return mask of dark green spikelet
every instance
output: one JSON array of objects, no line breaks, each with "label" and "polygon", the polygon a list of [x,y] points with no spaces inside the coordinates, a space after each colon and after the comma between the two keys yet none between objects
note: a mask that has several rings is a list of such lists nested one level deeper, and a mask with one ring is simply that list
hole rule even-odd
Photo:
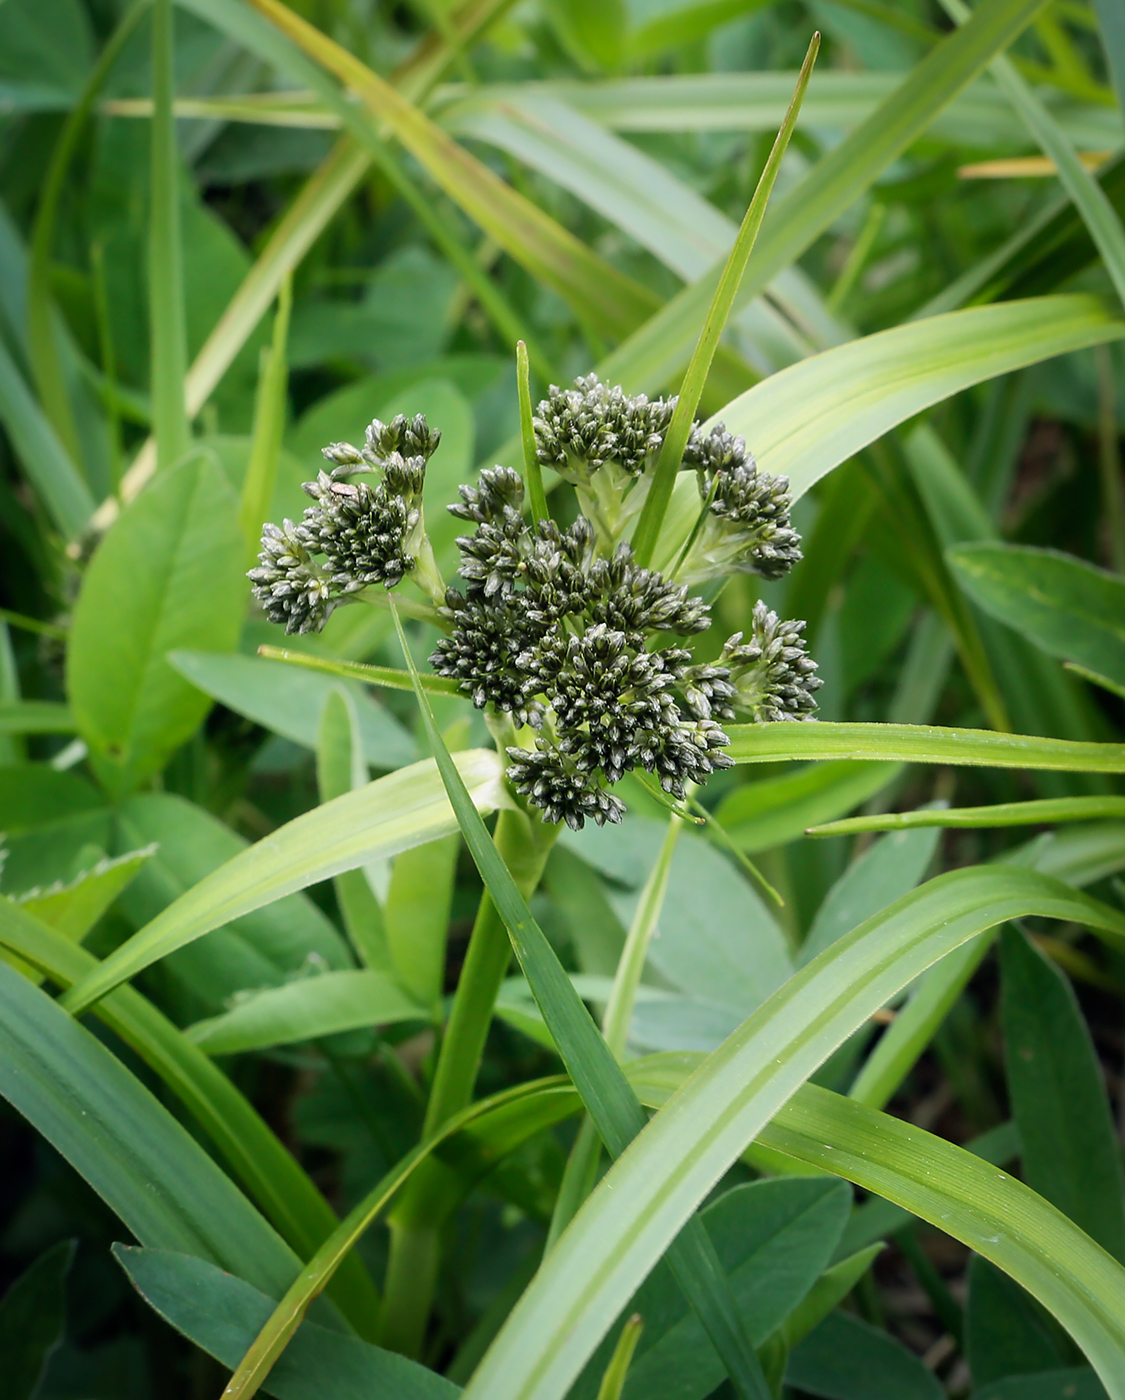
[{"label": "dark green spikelet", "polygon": [[728,638],[718,662],[729,670],[729,681],[737,694],[715,708],[721,718],[732,718],[739,710],[756,722],[811,719],[817,706],[812,694],[824,683],[816,675],[817,665],[807,654],[803,633],[804,621],[783,621],[760,600],[754,609],[749,637],[744,643],[742,632]]},{"label": "dark green spikelet", "polygon": [[801,557],[800,536],[792,527],[790,517],[791,501],[787,479],[760,472],[741,437],[732,436],[721,423],[706,433],[697,425],[686,450],[684,464],[698,471],[700,492],[706,506],[706,517],[680,573],[691,584],[740,572],[751,572],[771,580],[783,577]]},{"label": "dark green spikelet", "polygon": [[422,519],[422,498],[427,458],[436,448],[440,437],[420,414],[411,421],[400,415],[387,425],[376,419],[367,428],[364,448],[336,442],[322,451],[334,468],[302,486],[313,502],[297,525],[287,519],[281,528],[269,523],[264,527],[259,565],[248,573],[270,620],[284,624],[289,633],[321,630],[335,607],[373,585],[392,588],[419,568],[424,586],[441,593]]}]

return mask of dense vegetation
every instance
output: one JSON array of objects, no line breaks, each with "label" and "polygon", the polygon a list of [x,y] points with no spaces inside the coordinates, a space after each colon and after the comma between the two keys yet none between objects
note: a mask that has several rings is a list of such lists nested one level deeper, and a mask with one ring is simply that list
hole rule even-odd
[{"label": "dense vegetation", "polygon": [[1125,13],[1118,0],[601,0],[426,0],[395,6],[346,0],[4,0],[0,23],[0,1392],[14,1400],[175,1400],[211,1396],[362,1400],[781,1400],[1125,1400],[1125,1197],[1121,1007],[1125,992],[1125,493],[1119,439],[1125,288]]}]

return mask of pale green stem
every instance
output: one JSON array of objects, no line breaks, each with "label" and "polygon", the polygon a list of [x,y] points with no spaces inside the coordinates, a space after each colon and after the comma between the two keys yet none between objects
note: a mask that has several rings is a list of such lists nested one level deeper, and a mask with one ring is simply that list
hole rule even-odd
[{"label": "pale green stem", "polygon": [[[620,1059],[624,1053],[636,998],[649,948],[665,897],[673,853],[684,822],[679,816],[672,815],[661,850],[642,891],[619,961],[603,1020],[603,1035],[615,1057]],[[602,1144],[588,1116],[581,1126],[568,1159],[549,1229],[546,1247],[547,1253],[594,1186]]]}]

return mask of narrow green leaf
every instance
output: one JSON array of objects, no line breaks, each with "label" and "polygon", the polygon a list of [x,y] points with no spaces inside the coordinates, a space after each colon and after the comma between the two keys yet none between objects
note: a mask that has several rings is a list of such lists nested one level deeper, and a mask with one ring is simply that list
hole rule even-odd
[{"label": "narrow green leaf", "polygon": [[596,1400],[621,1400],[629,1370],[637,1344],[644,1330],[644,1321],[640,1313],[634,1313],[626,1322],[620,1334],[612,1358],[606,1367]]},{"label": "narrow green leaf", "polygon": [[813,1329],[823,1318],[845,1299],[886,1246],[879,1241],[846,1257],[826,1270],[812,1287],[807,1295],[789,1315],[779,1331],[782,1342],[789,1350]]},{"label": "narrow green leaf", "polygon": [[1023,1174],[1029,1185],[1058,1207],[1119,1260],[1125,1258],[1125,1187],[1120,1146],[1107,1099],[1102,1072],[1086,1023],[1069,982],[1020,932],[1006,928],[1001,936],[1002,1000],[1006,1073],[1013,1115],[1021,1134]]},{"label": "narrow green leaf", "polygon": [[76,1240],[65,1240],[47,1249],[11,1285],[0,1300],[0,1350],[5,1366],[5,1394],[8,1400],[35,1400],[49,1357],[63,1339],[65,1332],[65,1281],[75,1253]]},{"label": "narrow green leaf", "polygon": [[16,701],[7,703],[0,703],[0,734],[73,734],[77,728],[71,710],[65,705],[50,701]]},{"label": "narrow green leaf", "polygon": [[111,790],[121,796],[163,766],[173,751],[189,738],[210,708],[210,701],[173,670],[165,657],[176,647],[229,650],[236,644],[245,606],[246,586],[242,572],[244,547],[236,519],[236,499],[218,467],[206,457],[195,456],[171,470],[127,508],[103,540],[87,570],[74,615],[67,661],[67,684],[72,706],[96,767]]},{"label": "narrow green leaf", "polygon": [[54,1001],[7,965],[0,964],[0,1092],[78,1171],[142,1243],[192,1253],[248,1278],[269,1292],[281,1293],[299,1265],[295,1256],[193,1138],[95,1037],[64,1013]]},{"label": "narrow green leaf", "polygon": [[[358,714],[352,696],[339,686],[326,696],[321,717],[317,746],[317,774],[319,799],[322,805],[365,785],[370,779],[367,757],[363,753]],[[353,947],[366,967],[388,972],[391,966],[382,910],[364,870],[356,869],[338,874],[334,881],[340,912]]]},{"label": "narrow green leaf", "polygon": [[394,971],[403,988],[418,1004],[433,1013],[440,1003],[446,964],[446,947],[460,839],[458,835],[450,835],[403,852],[395,858],[384,912],[386,938]]},{"label": "narrow green leaf", "polygon": [[963,587],[984,610],[1018,631],[1051,655],[1075,662],[1125,686],[1125,578],[1055,550],[995,543],[961,545],[949,552],[950,562]]},{"label": "narrow green leaf", "polygon": [[[75,1014],[156,960],[236,918],[291,893],[382,856],[388,856],[456,830],[457,823],[433,759],[403,769],[299,817],[234,858],[195,885],[112,954],[62,1000],[67,1009]],[[487,812],[505,803],[501,762],[493,751],[468,750],[455,758],[475,802]]]},{"label": "narrow green leaf", "polygon": [[719,340],[727,323],[760,229],[780,166],[796,124],[820,46],[820,32],[813,35],[788,108],[714,292],[696,346],[684,376],[673,416],[661,447],[650,489],[634,534],[633,546],[638,565],[648,566],[652,558]]},{"label": "narrow green leaf", "polygon": [[[281,660],[293,665],[347,679],[355,679],[374,686],[406,691],[413,690],[409,672],[403,669],[380,666],[328,657],[263,644],[257,653],[263,658]],[[459,681],[424,673],[418,679],[427,693],[453,695],[461,693]]]},{"label": "narrow green leaf", "polygon": [[809,828],[808,834],[816,836],[839,835],[870,831],[888,831],[924,828],[967,828],[1036,825],[1125,816],[1125,797],[1093,796],[1071,798],[1043,799],[966,808],[927,809],[847,818]]},{"label": "narrow green leaf", "polygon": [[1079,742],[975,730],[916,725],[872,724],[827,721],[807,724],[781,723],[727,726],[731,741],[729,751],[736,762],[772,762],[790,759],[871,759],[1004,768],[1114,773],[1125,771],[1125,744]]},{"label": "narrow green leaf", "polygon": [[1125,12],[1117,0],[1094,0],[1100,35],[1117,95],[1119,107],[1125,110]]},{"label": "narrow green leaf", "polygon": [[1122,338],[1125,322],[1094,297],[1069,294],[979,307],[908,323],[826,351],[782,370],[724,407],[720,416],[730,431],[744,436],[761,470],[789,478],[794,497],[801,497],[816,481],[896,425],[973,384],[1072,350]]},{"label": "narrow green leaf", "polygon": [[[976,867],[936,878],[848,934],[793,977],[706,1059],[602,1180],[544,1263],[467,1387],[467,1398],[560,1400],[614,1317],[715,1182],[825,1058],[876,1010],[929,966],[987,928],[1030,912],[1077,920],[1119,939],[1125,935],[1125,916],[1039,874],[1002,867]],[[1125,1396],[1125,1313],[1116,1299],[1125,1297],[1125,1271],[1087,1241],[1097,1305],[1091,1307],[1090,1290],[1058,1275],[1057,1250],[1034,1283],[1052,1294],[1051,1306],[1105,1376],[1115,1366]],[[840,1174],[839,1135],[817,1139],[815,1164]],[[973,1245],[1014,1258],[1008,1226],[1000,1240]],[[881,1162],[886,1154],[866,1138],[862,1150]],[[789,1152],[772,1129],[762,1140]],[[967,1171],[950,1188],[976,1183]],[[1071,1240],[1085,1237],[1061,1218]],[[968,1227],[975,1240],[980,1236],[979,1216]],[[942,1229],[955,1228],[941,1216]]]},{"label": "narrow green leaf", "polygon": [[[816,164],[805,180],[775,205],[766,219],[755,257],[735,301],[736,310],[756,297],[782,269],[789,266],[927,129],[937,115],[980,73],[991,58],[1012,43],[1042,6],[1043,0],[987,0],[976,8],[972,21],[940,42],[860,126]],[[597,368],[607,382],[649,389],[672,382],[688,358],[719,275],[719,268],[683,290]],[[748,445],[757,453],[757,443],[747,436]]]},{"label": "narrow green leaf", "polygon": [[[990,71],[1047,157],[1053,162],[1059,178],[1081,216],[1097,248],[1121,301],[1125,304],[1125,234],[1117,215],[1101,187],[1083,165],[1070,142],[1011,61],[1001,53],[991,62]],[[966,23],[972,12],[959,0],[942,0],[943,5],[959,24]]]},{"label": "narrow green leaf", "polygon": [[151,126],[151,198],[149,232],[149,302],[151,349],[151,394],[158,469],[167,470],[190,448],[190,427],[185,409],[184,390],[187,368],[182,239],[180,223],[179,160],[172,107],[175,91],[172,0],[152,0],[152,62],[153,114]]},{"label": "narrow green leaf", "polygon": [[253,565],[258,553],[263,525],[273,497],[285,425],[288,380],[286,349],[292,298],[292,277],[290,273],[282,280],[270,347],[261,356],[257,395],[255,403],[252,447],[240,503],[239,519],[247,544],[248,565]]},{"label": "narrow green leaf", "polygon": [[517,341],[516,351],[518,399],[519,403],[521,440],[523,450],[525,479],[527,483],[533,523],[550,518],[537,451],[534,432],[530,385],[530,369],[526,345],[523,341]]},{"label": "narrow green leaf", "polygon": [[326,972],[243,996],[232,1009],[219,1016],[195,1023],[187,1032],[190,1039],[210,1056],[234,1054],[323,1037],[344,1031],[406,1021],[427,1019],[427,1007],[411,999],[388,973],[369,969]]},{"label": "narrow green leaf", "polygon": [[54,426],[69,462],[80,461],[80,445],[58,342],[59,330],[52,292],[52,255],[59,204],[69,166],[101,89],[142,16],[147,12],[151,0],[136,0],[122,16],[101,51],[63,125],[46,170],[39,195],[30,240],[27,313],[28,351],[34,382],[47,420]]},{"label": "narrow green leaf", "polygon": [[68,884],[31,892],[21,897],[20,904],[37,918],[71,940],[80,943],[102,915],[154,854],[157,847],[151,846],[141,850],[130,852],[113,860],[100,861]]},{"label": "narrow green leaf", "polygon": [[59,531],[68,539],[76,539],[86,527],[94,511],[94,500],[87,484],[78,472],[51,423],[34,399],[6,345],[0,340],[0,418],[30,483]]},{"label": "narrow green leaf", "polygon": [[[307,1258],[339,1223],[321,1194],[267,1125],[226,1076],[159,1011],[133,988],[123,986],[100,1001],[94,1014],[156,1073],[193,1117],[266,1216],[296,1253]],[[66,989],[98,967],[97,960],[4,899],[0,903],[0,944]],[[360,1335],[370,1335],[379,1298],[358,1256],[348,1255],[328,1288]]]}]

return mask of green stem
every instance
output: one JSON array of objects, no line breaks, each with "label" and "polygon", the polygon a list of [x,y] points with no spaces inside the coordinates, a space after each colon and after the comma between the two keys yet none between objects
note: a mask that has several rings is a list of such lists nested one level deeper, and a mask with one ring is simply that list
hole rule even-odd
[{"label": "green stem", "polygon": [[[619,960],[612,990],[603,1021],[603,1035],[614,1056],[620,1060],[624,1052],[636,997],[651,940],[655,930],[666,892],[672,857],[684,820],[672,815],[660,853],[646,881]],[[569,1156],[551,1220],[546,1247],[547,1253],[590,1193],[596,1181],[602,1143],[588,1115],[582,1124]]]},{"label": "green stem", "polygon": [[[436,1161],[423,1163],[404,1191],[391,1216],[391,1243],[380,1328],[381,1344],[410,1356],[419,1355],[431,1309],[440,1258],[441,1224],[460,1196],[449,1168]],[[422,1134],[425,1142],[471,1100],[496,999],[512,955],[507,930],[488,893],[483,894],[437,1061]],[[531,897],[559,829],[530,820],[521,810],[501,810],[495,832],[495,843],[524,898]]]},{"label": "green stem", "polygon": [[518,399],[519,403],[521,434],[526,478],[533,524],[549,517],[541,469],[538,459],[534,431],[530,387],[530,369],[526,344],[521,340],[516,347]]},{"label": "green stem", "polygon": [[[450,1117],[470,1102],[497,996],[511,958],[511,947],[505,925],[487,892],[481,900],[439,1055],[423,1128],[423,1140],[434,1134]],[[522,895],[528,899],[538,884],[548,853],[558,833],[555,827],[533,822],[523,812],[507,809],[499,813],[494,842]]]}]

